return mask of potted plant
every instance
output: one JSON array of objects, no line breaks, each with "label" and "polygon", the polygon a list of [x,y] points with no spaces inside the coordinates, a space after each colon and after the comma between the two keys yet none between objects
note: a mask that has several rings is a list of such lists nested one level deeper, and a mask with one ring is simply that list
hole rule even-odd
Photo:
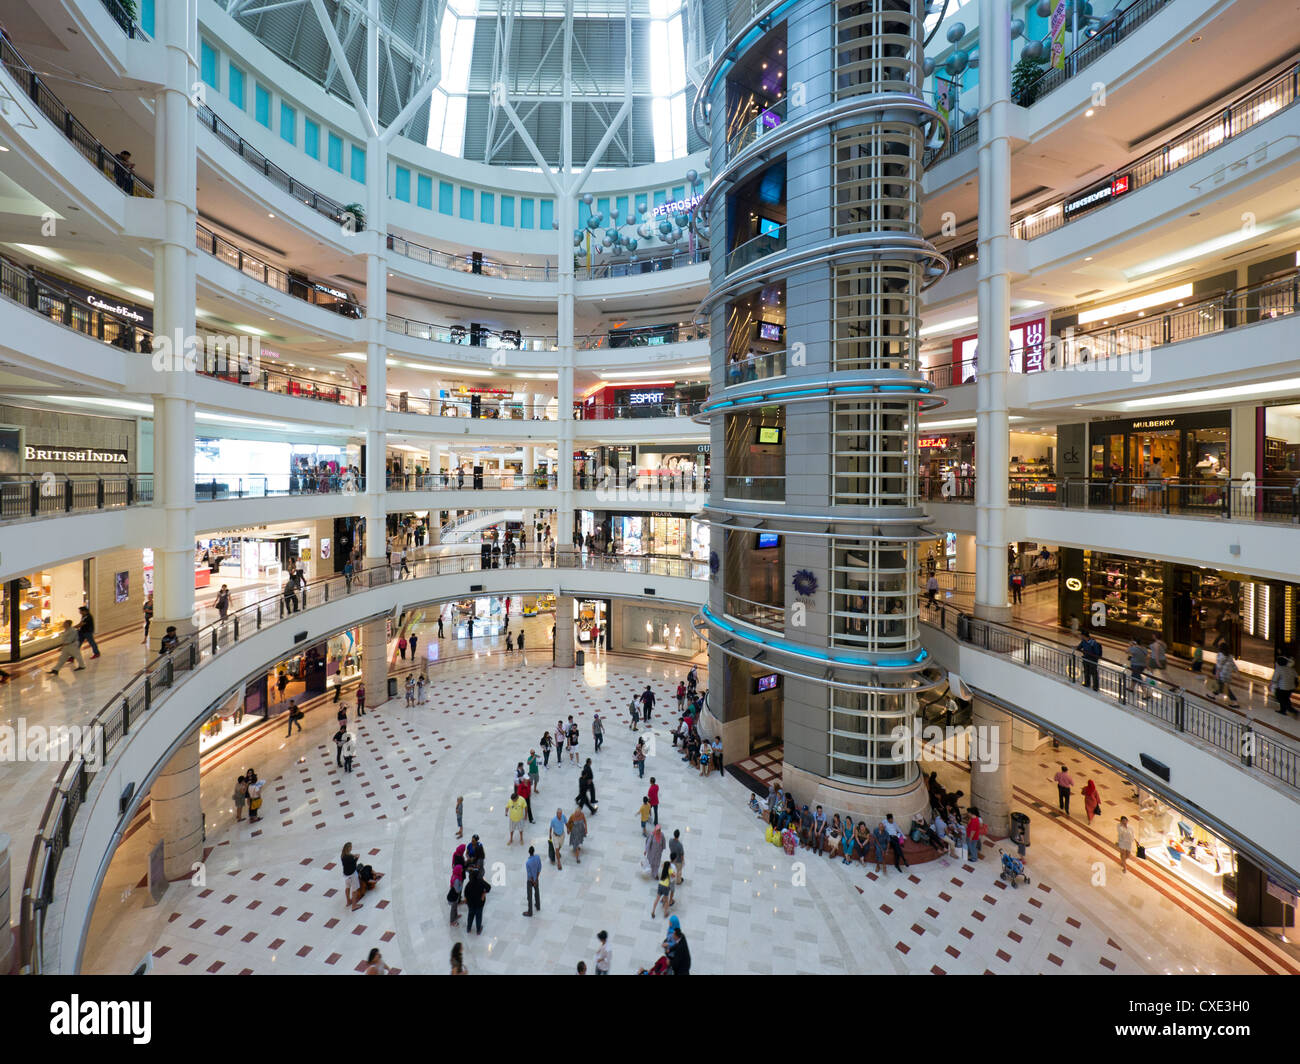
[{"label": "potted plant", "polygon": [[365,227],[365,208],[359,203],[355,202],[344,206],[342,222],[351,232],[362,232]]},{"label": "potted plant", "polygon": [[1043,73],[1040,61],[1023,54],[1012,69],[1011,84],[1011,95],[1014,102],[1023,107],[1029,107],[1036,100],[1039,89],[1039,81]]}]

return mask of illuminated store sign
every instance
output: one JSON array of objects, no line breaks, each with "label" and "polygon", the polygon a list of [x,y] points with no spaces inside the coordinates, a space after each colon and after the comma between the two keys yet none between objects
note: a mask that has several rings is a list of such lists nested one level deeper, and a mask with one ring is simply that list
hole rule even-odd
[{"label": "illuminated store sign", "polygon": [[127,451],[116,449],[71,449],[53,448],[40,445],[25,445],[25,457],[26,461],[49,462],[96,463],[109,465],[128,464]]},{"label": "illuminated store sign", "polygon": [[660,391],[656,392],[633,392],[628,394],[628,402],[630,406],[649,405],[654,405],[662,403],[664,398],[665,392]]},{"label": "illuminated store sign", "polygon": [[[1012,372],[1025,373],[1040,372],[1044,367],[1046,328],[1046,318],[1038,318],[1011,326],[1010,333],[1009,367]],[[963,384],[977,380],[978,336],[974,334],[959,338],[953,341],[954,384]]]},{"label": "illuminated store sign", "polygon": [[917,443],[918,449],[946,449],[949,445],[950,437],[946,436],[929,436],[918,438]]},{"label": "illuminated store sign", "polygon": [[1067,219],[1090,210],[1107,202],[1113,198],[1129,191],[1131,183],[1130,175],[1125,174],[1114,178],[1098,186],[1093,187],[1066,201],[1063,207],[1063,216]]},{"label": "illuminated store sign", "polygon": [[118,303],[111,303],[92,294],[87,296],[87,301],[92,307],[120,318],[128,320],[141,325],[145,320],[144,314],[124,304]]},{"label": "illuminated store sign", "polygon": [[702,194],[697,194],[682,200],[673,201],[653,207],[650,213],[652,218],[664,215],[671,215],[688,212],[701,202],[703,198]]}]

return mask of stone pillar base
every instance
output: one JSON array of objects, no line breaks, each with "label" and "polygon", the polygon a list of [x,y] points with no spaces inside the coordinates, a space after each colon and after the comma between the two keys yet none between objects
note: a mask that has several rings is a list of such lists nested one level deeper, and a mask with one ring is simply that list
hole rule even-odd
[{"label": "stone pillar base", "polygon": [[166,764],[150,790],[150,819],[153,843],[164,843],[164,875],[169,881],[187,878],[193,874],[193,865],[203,859],[203,814],[200,795],[199,734],[196,730]]},{"label": "stone pillar base", "polygon": [[995,837],[1006,838],[1010,833],[1010,816],[1012,799],[1011,765],[1013,717],[998,707],[976,697],[972,709],[972,724],[975,729],[970,750],[970,805],[976,807],[990,834]]},{"label": "stone pillar base", "polygon": [[558,596],[556,601],[555,622],[555,635],[553,649],[553,666],[557,668],[575,668],[575,658],[574,631],[573,633],[575,601],[571,596]]},{"label": "stone pillar base", "polygon": [[978,619],[1004,624],[1010,624],[1013,619],[1012,609],[1010,605],[1000,606],[995,606],[976,603],[973,610],[974,616]]},{"label": "stone pillar base", "polygon": [[922,777],[902,790],[883,790],[854,785],[828,779],[795,767],[787,762],[783,766],[782,787],[793,795],[800,808],[806,803],[812,811],[819,803],[828,817],[835,813],[846,814],[856,820],[866,818],[871,825],[884,819],[886,814],[892,813],[895,821],[905,832],[914,815],[921,813],[929,816],[929,796]]}]

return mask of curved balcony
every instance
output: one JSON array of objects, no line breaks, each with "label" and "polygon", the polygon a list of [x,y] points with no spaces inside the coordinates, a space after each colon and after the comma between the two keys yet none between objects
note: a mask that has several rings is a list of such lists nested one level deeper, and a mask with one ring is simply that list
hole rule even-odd
[{"label": "curved balcony", "polygon": [[[365,570],[348,579],[333,577],[309,584],[301,594],[301,609],[287,614],[279,594],[253,603],[194,633],[171,652],[153,660],[110,699],[88,724],[103,737],[102,764],[76,754],[65,763],[40,817],[22,889],[20,927],[20,968],[30,974],[76,970],[91,912],[122,819],[134,810],[120,810],[118,780],[136,779],[135,806],[142,799],[172,745],[207,715],[213,691],[274,661],[289,645],[289,630],[282,619],[323,639],[337,630],[422,603],[463,597],[463,581],[436,581],[437,577],[483,572],[479,552],[434,557],[413,563],[411,578],[396,582],[389,566]],[[640,582],[646,574],[683,583],[654,600],[689,602],[699,595],[693,582],[707,579],[707,563],[668,558],[607,558],[560,552],[557,565],[551,564],[548,552],[521,551],[516,566],[483,574],[492,594],[532,588],[568,594],[610,593],[612,581],[623,597],[641,597]],[[225,665],[218,680],[208,667],[219,658]],[[611,574],[628,574],[636,583]]]},{"label": "curved balcony", "polygon": [[364,490],[364,477],[357,477],[346,474],[320,474],[313,472],[287,472],[282,474],[270,475],[254,473],[198,473],[194,474],[195,500],[201,502],[279,497],[331,495],[354,495]]},{"label": "curved balcony", "polygon": [[787,350],[755,354],[742,359],[733,357],[727,364],[726,387],[728,388],[747,383],[782,378],[786,375]]}]

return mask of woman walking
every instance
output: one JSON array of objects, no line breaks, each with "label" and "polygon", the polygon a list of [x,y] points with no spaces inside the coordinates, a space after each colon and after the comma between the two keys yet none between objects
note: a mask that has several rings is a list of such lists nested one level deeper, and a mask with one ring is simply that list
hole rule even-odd
[{"label": "woman walking", "polygon": [[648,874],[653,874],[659,867],[666,844],[660,825],[655,825],[653,830],[647,841],[644,851],[645,862],[643,864],[643,869],[648,869]]},{"label": "woman walking", "polygon": [[1100,797],[1094,781],[1089,779],[1082,793],[1085,805],[1085,810],[1088,823],[1090,823],[1099,810],[1101,803]]},{"label": "woman walking", "polygon": [[575,861],[581,864],[581,848],[587,832],[587,821],[580,805],[570,817],[567,823],[569,838]]},{"label": "woman walking", "polygon": [[243,814],[248,795],[248,791],[247,778],[242,775],[237,778],[232,797],[235,803],[236,811],[236,822],[242,822],[244,818]]},{"label": "woman walking", "polygon": [[652,906],[651,916],[655,917],[660,901],[663,900],[664,917],[668,917],[668,909],[671,903],[671,898],[673,878],[673,870],[671,862],[663,861],[662,866],[659,873],[655,900]]},{"label": "woman walking", "polygon": [[[460,903],[465,878],[464,867],[459,859],[455,859],[449,885],[449,890],[446,899],[450,907],[450,926],[459,926],[458,907]],[[457,852],[463,851],[463,846]]]}]

